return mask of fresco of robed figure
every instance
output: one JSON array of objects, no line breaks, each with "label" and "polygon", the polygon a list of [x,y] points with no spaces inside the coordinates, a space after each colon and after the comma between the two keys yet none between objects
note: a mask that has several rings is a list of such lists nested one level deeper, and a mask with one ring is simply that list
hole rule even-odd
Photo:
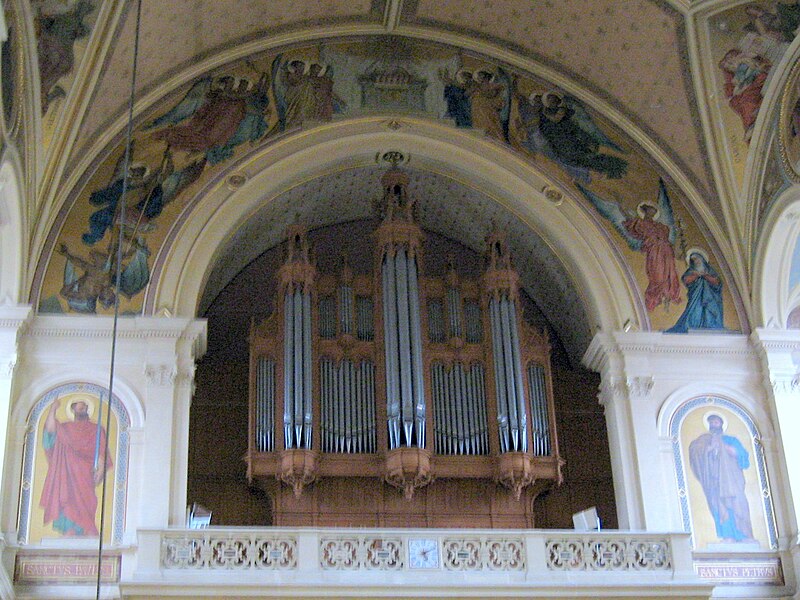
[{"label": "fresco of robed figure", "polygon": [[769,548],[766,526],[756,464],[756,449],[745,425],[738,416],[723,407],[707,406],[694,411],[687,416],[681,429],[681,438],[695,545],[697,550],[738,550],[745,551]]},{"label": "fresco of robed figure", "polygon": [[[38,438],[34,485],[34,498],[36,503],[31,524],[31,541],[52,537],[98,537],[100,516],[99,501],[105,466],[106,481],[113,486],[114,482],[113,474],[117,427],[116,416],[112,413],[108,455],[105,454],[106,434],[105,427],[101,424],[98,439],[97,412],[99,398],[84,391],[57,397],[44,412],[38,426]],[[111,510],[114,493],[106,493],[106,512]],[[105,421],[107,404],[101,418]]]}]

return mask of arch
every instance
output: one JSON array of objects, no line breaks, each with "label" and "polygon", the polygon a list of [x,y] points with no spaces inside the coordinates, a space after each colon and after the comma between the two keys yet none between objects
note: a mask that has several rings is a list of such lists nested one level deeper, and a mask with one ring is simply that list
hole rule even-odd
[{"label": "arch", "polygon": [[25,233],[27,226],[25,216],[23,191],[20,185],[21,177],[18,157],[12,147],[6,147],[0,162],[0,302],[6,301],[16,303],[21,301],[24,287],[24,275],[23,271],[25,242]]},{"label": "arch", "polygon": [[[756,261],[754,265],[753,286],[755,313],[761,320],[760,326],[775,329],[783,329],[787,327],[788,318],[792,310],[800,305],[800,285],[791,287],[795,251],[800,243],[800,185],[795,185],[784,191],[776,201],[766,220],[756,253]],[[800,260],[795,267],[800,269]]]},{"label": "arch", "polygon": [[[579,291],[591,326],[611,330],[620,329],[627,320],[646,330],[650,324],[639,291],[623,258],[605,230],[581,203],[556,186],[511,151],[480,136],[421,119],[376,117],[337,122],[281,139],[267,149],[243,158],[200,190],[176,224],[154,262],[153,277],[144,303],[146,315],[166,310],[180,316],[195,316],[204,287],[221,249],[251,215],[281,193],[301,183],[338,169],[374,164],[376,154],[395,148],[411,156],[414,167],[420,166],[467,183],[510,211],[550,246]],[[232,190],[225,180],[232,172],[250,177],[241,187]],[[545,189],[557,189],[557,202],[546,198]]]}]

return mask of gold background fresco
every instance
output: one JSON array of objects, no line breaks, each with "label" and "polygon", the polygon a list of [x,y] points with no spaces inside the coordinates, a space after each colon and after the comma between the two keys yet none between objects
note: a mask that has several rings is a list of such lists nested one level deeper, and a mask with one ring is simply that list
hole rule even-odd
[{"label": "gold background fresco", "polygon": [[[713,551],[713,544],[722,545],[716,534],[715,525],[707,504],[701,484],[692,472],[690,465],[688,452],[689,444],[699,436],[707,432],[704,417],[709,411],[723,416],[727,423],[726,434],[737,438],[748,453],[750,461],[750,467],[744,470],[746,498],[748,502],[754,538],[758,541],[761,550],[768,550],[770,546],[757,468],[757,456],[753,441],[744,422],[730,410],[714,405],[707,405],[694,410],[686,416],[681,427],[680,440],[693,528],[694,544],[695,549]],[[727,549],[735,548],[735,544],[724,544]]]},{"label": "gold background fresco", "polygon": [[[36,544],[49,539],[65,537],[60,533],[54,530],[51,524],[44,525],[44,511],[40,504],[41,495],[48,467],[48,462],[42,443],[45,422],[50,405],[44,408],[36,427],[36,438],[30,514],[29,544]],[[108,470],[106,481],[107,488],[104,507],[106,524],[113,524],[114,492],[117,464],[118,421],[112,410],[109,434],[109,455],[114,462],[113,468]],[[97,408],[99,399],[85,390],[61,395],[61,404],[56,413],[56,418],[60,423],[71,419],[66,410],[74,396],[79,396],[83,398],[90,394],[95,400],[90,422],[96,423],[98,413]],[[101,486],[96,486],[95,490],[98,498],[98,504],[95,523],[99,531]],[[104,543],[111,543],[113,527],[107,526],[104,532]],[[104,403],[102,418],[104,428],[107,416],[108,405]]]},{"label": "gold background fresco", "polygon": [[[274,59],[280,52],[284,64],[297,59],[310,63],[332,64],[333,93],[342,98],[357,98],[359,90],[352,89],[358,75],[363,75],[370,64],[390,64],[391,56],[406,70],[439,90],[435,106],[426,106],[426,113],[414,112],[416,116],[444,119],[444,102],[440,96],[443,85],[437,75],[446,67],[452,76],[458,68],[489,71],[499,80],[504,73],[515,79],[518,91],[526,96],[532,93],[564,93],[553,85],[522,72],[449,47],[404,39],[366,38],[339,42],[330,42],[254,55],[208,73],[215,78],[226,75],[249,79],[254,85],[261,71],[269,73]],[[67,312],[71,310],[60,292],[64,283],[65,257],[57,251],[64,244],[71,253],[89,261],[91,250],[108,253],[112,240],[111,227],[92,248],[81,241],[81,234],[87,231],[89,217],[98,207],[89,204],[90,194],[109,185],[123,150],[121,144],[95,169],[75,198],[46,261],[47,266],[38,295],[40,312]],[[603,146],[599,151],[628,161],[627,173],[621,179],[611,179],[595,171],[587,188],[634,214],[639,202],[657,202],[660,175],[649,158],[620,131],[585,107],[600,130],[621,148],[621,152]],[[290,134],[295,127],[279,131],[275,93],[269,89],[269,104],[264,114],[266,133],[257,140],[244,142],[234,148],[233,156],[215,165],[207,163],[198,179],[190,184],[151,221],[146,231],[138,230],[149,252],[148,264],[150,269],[173,223],[206,182],[217,176],[244,154],[269,143],[280,134]],[[685,249],[701,246],[709,255],[711,265],[723,278],[725,327],[736,331],[740,326],[725,271],[686,208],[687,201],[677,188],[667,185],[675,216],[684,234],[675,243],[676,271],[679,278],[686,268],[684,260]],[[140,117],[134,136],[135,147],[132,163],[144,163],[153,171],[159,168],[167,144],[155,137],[164,127],[146,131],[143,126],[176,106],[192,88],[199,78],[178,90]],[[519,122],[518,100],[512,98],[507,147],[523,155],[537,169],[555,179],[572,192],[573,199],[594,211],[574,184],[570,175],[560,165],[540,153],[533,154],[522,146],[524,135]],[[647,285],[644,254],[630,249],[608,220],[597,214],[628,263],[642,294]],[[670,328],[682,313],[686,300],[686,288],[681,284],[681,303],[658,307],[649,313],[652,330]],[[137,314],[141,311],[146,289],[129,298],[122,297],[122,314]],[[193,153],[172,149],[175,171],[180,170],[203,156],[203,152]],[[371,112],[351,100],[332,118],[339,119]],[[114,307],[104,308],[98,301],[97,314],[110,314]],[[301,128],[310,129],[320,122],[306,121]],[[348,73],[347,68],[362,69],[355,73]],[[191,117],[179,123],[185,125]]]}]

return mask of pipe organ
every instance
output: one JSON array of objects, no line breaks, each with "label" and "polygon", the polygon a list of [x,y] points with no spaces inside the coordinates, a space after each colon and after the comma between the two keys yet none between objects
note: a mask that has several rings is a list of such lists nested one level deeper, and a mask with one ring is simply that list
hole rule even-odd
[{"label": "pipe organ", "polygon": [[[537,494],[562,478],[555,426],[549,348],[546,332],[534,329],[523,319],[519,280],[512,264],[508,243],[499,231],[487,238],[486,263],[482,278],[464,278],[451,257],[444,276],[426,273],[423,252],[425,236],[416,219],[416,204],[409,196],[407,175],[394,167],[382,177],[384,218],[373,236],[374,260],[372,272],[355,273],[345,258],[335,272],[319,273],[314,265],[306,232],[299,226],[289,229],[285,263],[278,272],[280,297],[271,316],[250,328],[250,431],[246,458],[250,480],[266,488],[273,500],[273,517],[276,525],[434,526],[533,527],[532,503]],[[397,504],[390,488],[399,488],[406,499]],[[484,503],[470,512],[463,502]]]}]

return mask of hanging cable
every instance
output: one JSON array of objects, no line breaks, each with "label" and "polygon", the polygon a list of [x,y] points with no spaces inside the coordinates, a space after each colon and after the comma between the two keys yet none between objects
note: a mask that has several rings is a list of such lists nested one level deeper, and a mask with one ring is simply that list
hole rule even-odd
[{"label": "hanging cable", "polygon": [[[108,458],[111,418],[111,405],[113,394],[116,348],[120,302],[120,287],[121,283],[126,209],[126,194],[130,177],[129,170],[131,159],[135,92],[141,21],[141,0],[136,0],[136,16],[131,81],[128,108],[128,117],[125,141],[125,151],[123,165],[123,178],[121,194],[115,211],[118,224],[117,255],[115,273],[115,289],[108,392],[108,408],[105,428],[106,432],[103,453],[99,535],[96,586],[96,600],[99,600],[102,575],[103,541],[105,526],[105,506],[107,483]],[[101,426],[102,406],[102,397],[101,395],[98,412],[98,431]]]}]

